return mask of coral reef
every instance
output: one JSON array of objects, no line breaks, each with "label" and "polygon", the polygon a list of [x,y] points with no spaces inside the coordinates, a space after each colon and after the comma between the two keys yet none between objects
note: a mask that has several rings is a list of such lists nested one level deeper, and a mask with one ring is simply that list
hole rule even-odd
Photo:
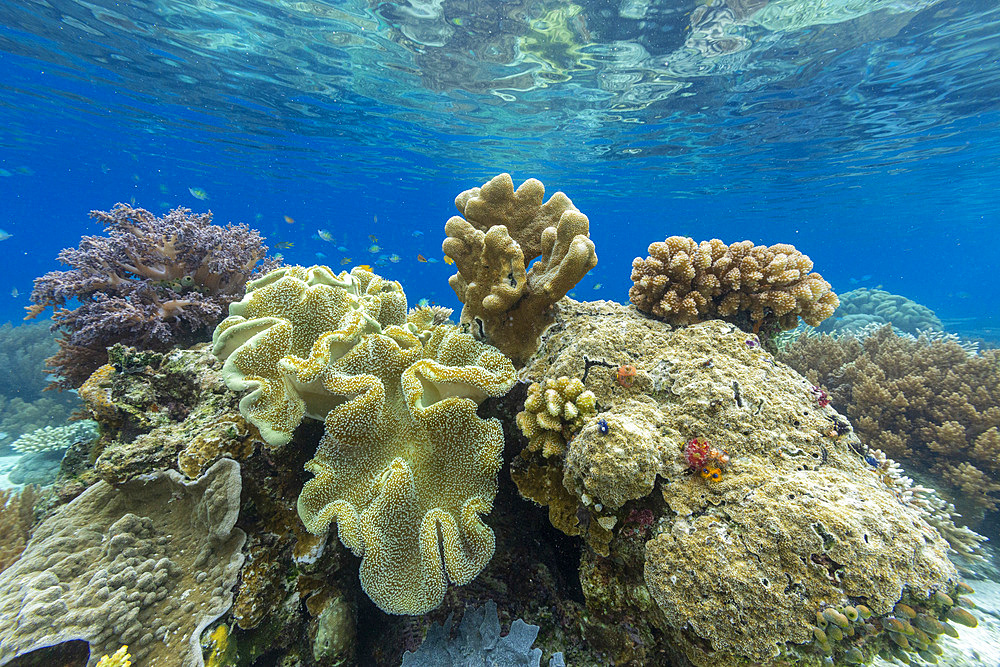
[{"label": "coral reef", "polygon": [[32,453],[66,449],[79,440],[87,440],[96,437],[96,423],[90,420],[85,420],[59,427],[47,426],[23,435],[10,444],[11,449],[20,453]]},{"label": "coral reef", "polygon": [[594,394],[585,388],[580,379],[564,377],[548,378],[542,384],[532,383],[529,388],[523,411],[516,416],[517,424],[528,441],[527,452],[541,452],[545,457],[562,455],[566,444],[582,427],[583,423],[596,413],[596,400]]},{"label": "coral reef", "polygon": [[0,572],[6,569],[17,560],[24,549],[29,537],[29,532],[34,520],[34,506],[36,498],[36,492],[34,486],[27,486],[20,491],[5,489],[0,489]]},{"label": "coral reef", "polygon": [[42,394],[50,384],[45,372],[45,360],[58,350],[56,337],[49,329],[48,324],[42,322],[12,326],[8,323],[0,327],[0,450],[8,446],[11,441],[21,435],[46,426],[57,426],[65,423],[79,404],[78,398],[72,393],[55,394],[51,392]]},{"label": "coral reef", "polygon": [[892,324],[896,330],[918,336],[921,332],[942,331],[942,323],[931,309],[905,297],[879,289],[859,288],[840,295],[840,305],[831,317],[818,326],[818,330],[824,333],[832,333],[857,332],[872,324],[879,325]]},{"label": "coral reef", "polygon": [[[577,375],[596,396],[599,411],[568,444],[564,456],[516,458],[511,472],[525,496],[533,493],[532,479],[544,478],[547,489],[561,481],[563,500],[574,500],[577,529],[591,548],[584,550],[579,572],[590,615],[584,632],[614,662],[658,664],[663,648],[676,660],[696,665],[783,664],[820,665],[826,661],[866,661],[897,646],[891,630],[884,627],[899,602],[943,616],[951,608],[934,600],[956,592],[957,572],[947,557],[948,546],[921,507],[900,497],[898,486],[867,460],[863,447],[846,422],[830,407],[819,407],[808,381],[764,352],[756,337],[718,320],[674,330],[613,302],[582,304],[567,300],[557,307],[555,323],[524,373],[535,380]],[[817,611],[859,604],[872,610],[871,628],[859,625],[851,642],[817,642],[812,630]],[[725,471],[716,482],[691,470],[688,442],[698,439],[725,461]],[[637,372],[631,387],[617,382],[621,350],[628,350]]]},{"label": "coral reef", "polygon": [[[454,640],[450,639],[452,616],[442,625],[432,626],[419,649],[414,652],[405,652],[401,667],[463,667],[467,665],[482,665],[539,667],[542,654],[542,649],[532,647],[538,633],[539,627],[517,619],[511,624],[508,634],[502,637],[496,604],[489,600],[483,607],[466,609]],[[549,667],[565,667],[565,662],[561,653],[556,653],[549,661]]]},{"label": "coral reef", "polygon": [[327,267],[285,267],[247,285],[247,297],[230,307],[230,316],[216,328],[213,352],[224,361],[223,376],[231,390],[250,392],[240,400],[240,412],[259,429],[264,440],[277,447],[287,443],[304,416],[324,420],[324,435],[306,469],[316,476],[303,487],[297,506],[308,531],[321,536],[336,521],[340,540],[361,558],[360,581],[370,598],[388,613],[422,614],[440,604],[448,581],[464,585],[478,574],[493,555],[494,535],[479,517],[491,511],[503,442],[499,421],[479,419],[476,406],[487,397],[503,395],[515,381],[513,365],[498,351],[445,324],[426,329],[406,320],[406,302],[401,287],[359,267],[335,276]]},{"label": "coral reef", "polygon": [[448,281],[464,305],[460,320],[476,337],[497,347],[520,367],[537,348],[539,337],[551,321],[551,307],[568,293],[597,262],[594,244],[589,238],[589,219],[575,208],[567,196],[558,191],[544,204],[544,185],[536,179],[528,179],[515,190],[510,174],[503,173],[485,184],[462,192],[454,202],[462,216],[452,216],[445,225],[446,238],[442,247],[446,256],[454,260],[457,271]]},{"label": "coral reef", "polygon": [[67,505],[56,510],[35,529],[21,557],[0,576],[0,665],[35,649],[77,639],[88,641],[92,648],[90,664],[97,665],[99,656],[127,643],[137,662],[146,665],[200,667],[203,663],[199,638],[202,630],[228,609],[243,557],[244,531],[234,527],[238,515],[241,483],[238,463],[223,459],[196,482],[185,483],[178,473],[169,470],[123,484],[117,489],[101,480]]},{"label": "coral reef", "polygon": [[633,285],[629,292],[630,300],[639,310],[678,326],[715,318],[731,321],[747,331],[771,333],[777,330],[796,328],[800,316],[809,325],[816,326],[833,314],[839,303],[829,284],[817,273],[812,273],[813,262],[791,245],[756,246],[749,240],[728,245],[717,239],[697,243],[689,237],[673,236],[650,245],[648,258],[636,258],[633,262],[632,275]]},{"label": "coral reef", "polygon": [[[244,225],[213,225],[211,214],[191,214],[189,209],[177,208],[160,218],[144,209],[118,203],[110,212],[92,211],[91,216],[106,227],[107,236],[85,236],[77,248],[63,249],[57,259],[73,268],[66,271],[52,271],[35,280],[28,317],[35,317],[49,307],[53,308],[53,327],[62,331],[59,352],[48,359],[48,365],[58,374],[60,387],[78,388],[96,368],[106,362],[105,348],[118,342],[154,350],[164,350],[177,343],[191,340],[219,322],[230,302],[241,299],[246,281],[258,272],[271,270],[277,263],[266,256],[267,249],[260,234]],[[80,304],[71,310],[64,306],[75,299]]]},{"label": "coral reef", "polygon": [[889,325],[866,337],[804,336],[785,348],[780,359],[828,390],[834,406],[844,410],[864,443],[917,470],[928,472],[945,484],[943,488],[960,500],[962,513],[996,509],[1000,500],[1000,485],[995,481],[1000,469],[1000,351],[990,350],[971,356],[956,341],[917,339],[897,335]]}]

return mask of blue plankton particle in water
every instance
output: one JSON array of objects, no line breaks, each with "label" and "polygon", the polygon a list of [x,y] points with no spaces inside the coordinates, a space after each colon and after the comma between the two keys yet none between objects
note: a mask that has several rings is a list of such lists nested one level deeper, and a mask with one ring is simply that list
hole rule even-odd
[{"label": "blue plankton particle in water", "polygon": [[607,434],[609,431],[609,426],[606,420],[602,418],[598,420],[597,424],[601,434]]}]

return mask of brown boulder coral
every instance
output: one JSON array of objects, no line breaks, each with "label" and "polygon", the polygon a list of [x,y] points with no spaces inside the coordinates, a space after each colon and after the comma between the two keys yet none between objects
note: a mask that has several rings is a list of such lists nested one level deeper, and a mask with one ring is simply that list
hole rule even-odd
[{"label": "brown boulder coral", "polygon": [[520,367],[537,348],[540,335],[551,322],[551,307],[568,293],[597,262],[594,244],[589,238],[589,221],[562,192],[557,192],[544,204],[544,185],[536,179],[528,179],[515,192],[510,174],[503,173],[481,186],[462,192],[454,202],[463,217],[454,215],[444,226],[448,237],[443,243],[443,252],[454,261],[457,271],[448,281],[464,305],[460,319],[477,338],[497,347]]},{"label": "brown boulder coral", "polygon": [[649,257],[634,259],[632,274],[633,286],[629,292],[630,300],[639,310],[674,324],[687,324],[717,318],[734,322],[746,330],[794,329],[800,316],[808,324],[816,326],[832,315],[840,302],[829,284],[817,273],[812,273],[813,262],[790,244],[756,245],[749,241],[726,244],[717,239],[698,243],[689,237],[673,236],[649,246]]},{"label": "brown boulder coral", "polygon": [[244,532],[234,526],[239,512],[241,483],[239,464],[227,459],[217,463],[195,482],[186,482],[174,471],[160,472],[115,488],[101,480],[70,503],[54,512],[37,527],[19,560],[0,575],[0,665],[36,649],[78,639],[91,643],[90,665],[96,665],[100,656],[126,644],[139,665],[198,667],[204,665],[199,639],[203,629],[228,610],[243,558]]},{"label": "brown boulder coral", "polygon": [[[697,665],[784,664],[821,665],[826,655],[837,661],[864,661],[899,648],[884,623],[900,600],[924,613],[945,614],[935,595],[955,593],[957,573],[947,557],[948,544],[926,519],[925,513],[884,479],[884,471],[866,461],[864,449],[841,416],[818,403],[808,381],[761,350],[758,339],[725,322],[711,321],[676,330],[617,304],[562,302],[540,350],[524,371],[530,378],[579,377],[597,398],[598,411],[569,443],[561,458],[531,453],[512,472],[522,492],[542,502],[557,500],[562,525],[567,515],[566,498],[575,500],[577,527],[590,545],[581,562],[581,580],[591,613],[588,635],[618,660],[649,664],[661,649],[671,651],[676,659]],[[717,482],[689,469],[683,447],[695,437],[729,453]],[[818,640],[817,611],[839,619],[860,603],[873,616]],[[614,371],[626,360],[638,369],[631,387],[619,385]],[[562,494],[552,488],[561,481]]]}]

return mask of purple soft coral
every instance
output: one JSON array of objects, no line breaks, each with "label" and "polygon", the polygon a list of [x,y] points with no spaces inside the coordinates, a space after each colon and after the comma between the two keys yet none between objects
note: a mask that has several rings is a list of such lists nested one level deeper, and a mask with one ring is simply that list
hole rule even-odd
[{"label": "purple soft coral", "polygon": [[[59,384],[62,388],[78,387],[106,358],[106,347],[119,342],[159,351],[196,338],[198,334],[216,325],[231,302],[241,299],[247,279],[276,267],[277,261],[266,256],[267,250],[259,233],[245,225],[212,225],[212,213],[192,214],[189,209],[178,208],[159,218],[147,210],[118,203],[111,212],[91,211],[91,216],[106,226],[108,236],[84,236],[77,248],[63,249],[57,259],[73,268],[68,271],[53,271],[35,280],[28,318],[38,315],[50,306],[54,308],[53,327],[62,330],[61,351],[47,362],[61,377]],[[73,311],[64,307],[73,298],[80,304]]]}]

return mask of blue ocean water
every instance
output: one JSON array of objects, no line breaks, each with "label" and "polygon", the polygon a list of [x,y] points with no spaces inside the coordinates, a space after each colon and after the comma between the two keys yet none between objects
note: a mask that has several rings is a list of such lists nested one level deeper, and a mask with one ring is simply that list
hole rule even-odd
[{"label": "blue ocean water", "polygon": [[22,0],[0,3],[0,228],[13,236],[0,243],[5,268],[0,281],[0,321],[21,319],[33,278],[57,267],[56,252],[99,230],[86,214],[124,200],[160,213],[178,205],[214,213],[217,222],[245,222],[261,230],[291,263],[381,263],[380,272],[403,283],[409,296],[457,307],[439,247],[455,194],[508,170],[517,182],[536,176],[552,191],[562,190],[589,216],[600,263],[575,290],[576,297],[627,300],[630,261],[670,234],[797,245],[839,292],[878,285],[930,306],[952,330],[988,334],[997,327],[997,213],[1000,209],[1000,8],[991,0],[714,0],[710,3],[675,0],[331,2]]}]

